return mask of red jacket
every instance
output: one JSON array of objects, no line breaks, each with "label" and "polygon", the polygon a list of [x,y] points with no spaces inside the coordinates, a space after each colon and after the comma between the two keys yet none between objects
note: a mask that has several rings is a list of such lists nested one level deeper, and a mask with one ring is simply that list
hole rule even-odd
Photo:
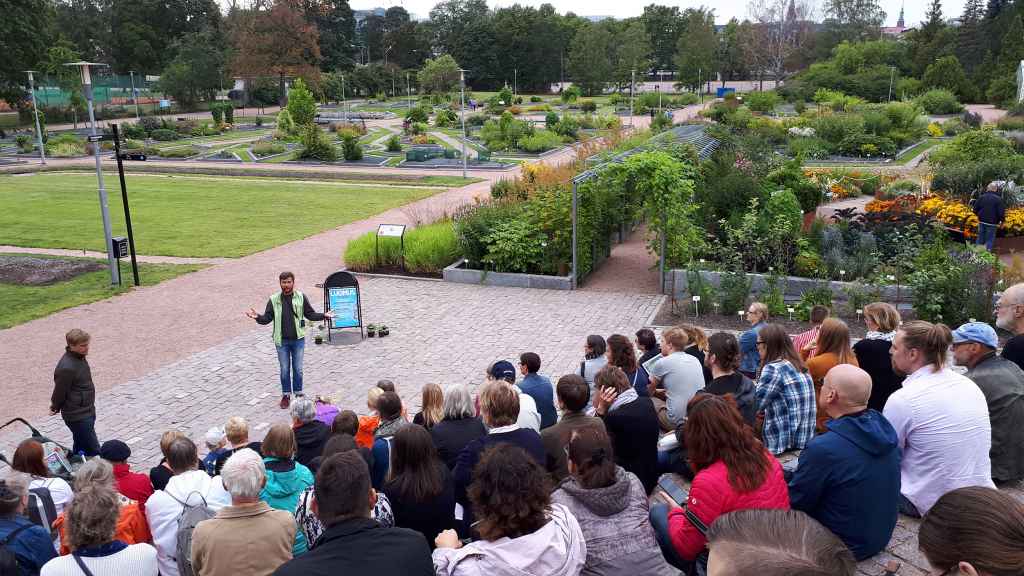
[{"label": "red jacket", "polygon": [[[790,509],[790,504],[787,484],[784,479],[781,465],[775,457],[766,452],[771,468],[765,481],[756,489],[750,492],[740,493],[729,484],[727,466],[720,460],[698,473],[693,480],[686,507],[709,527],[720,515],[734,511],[748,509]],[[694,560],[706,546],[706,539],[686,517],[683,508],[676,508],[669,513],[668,523],[672,544],[681,557],[687,560]]]},{"label": "red jacket", "polygon": [[116,486],[119,493],[130,499],[139,503],[140,509],[144,510],[144,506],[149,497],[153,494],[154,490],[150,480],[148,476],[143,474],[131,472],[128,463],[121,463],[113,465]]}]

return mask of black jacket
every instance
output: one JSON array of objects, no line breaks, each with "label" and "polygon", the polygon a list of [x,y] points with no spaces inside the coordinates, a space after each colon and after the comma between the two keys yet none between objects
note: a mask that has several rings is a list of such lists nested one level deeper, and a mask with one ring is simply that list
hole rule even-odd
[{"label": "black jacket", "polygon": [[431,437],[441,459],[450,470],[454,470],[460,452],[471,442],[486,435],[487,430],[479,418],[464,418],[457,420],[443,420],[435,425],[430,431]]},{"label": "black jacket", "polygon": [[892,367],[890,349],[892,344],[888,340],[876,339],[861,339],[853,347],[859,367],[870,375],[872,380],[872,388],[869,400],[868,407],[877,411],[882,412],[890,395],[901,388],[904,377],[896,374]]},{"label": "black jacket", "polygon": [[221,453],[221,455],[217,457],[215,464],[215,475],[220,475],[223,467],[227,460],[235,453],[243,448],[247,448],[253,450],[262,458],[262,442],[252,442],[241,448],[230,448]]},{"label": "black jacket", "polygon": [[1005,205],[1001,196],[996,192],[985,191],[974,201],[974,211],[981,223],[996,224],[1001,224],[1005,219]]},{"label": "black jacket", "polygon": [[314,420],[294,429],[297,446],[296,461],[308,467],[314,458],[321,456],[325,444],[331,433],[330,427],[318,420]]},{"label": "black jacket", "polygon": [[430,549],[423,536],[418,532],[402,528],[385,528],[369,518],[358,518],[342,521],[327,528],[314,549],[285,563],[274,572],[274,576],[327,576],[350,575],[385,576],[434,576]]},{"label": "black jacket", "polygon": [[744,419],[751,427],[755,427],[756,419],[757,402],[755,396],[755,385],[750,379],[737,371],[730,375],[720,377],[711,381],[705,388],[705,392],[721,396],[732,394],[739,410]]},{"label": "black jacket", "polygon": [[423,535],[432,550],[434,546],[434,541],[438,534],[444,530],[455,527],[454,509],[455,505],[454,485],[451,473],[446,466],[437,461],[442,474],[442,493],[421,502],[414,501],[411,495],[401,492],[396,478],[383,485],[383,491],[388,497],[394,518],[395,526],[415,530]]},{"label": "black jacket", "polygon": [[95,417],[95,389],[91,376],[91,370],[85,357],[66,348],[66,352],[59,361],[54,372],[54,381],[55,385],[51,400],[51,411],[60,411],[63,419],[67,422],[75,422]]},{"label": "black jacket", "polygon": [[649,397],[639,397],[638,399],[619,407],[601,417],[612,440],[614,454],[616,463],[639,478],[648,494],[652,492],[658,480],[657,445],[660,434],[660,428],[653,404]]}]

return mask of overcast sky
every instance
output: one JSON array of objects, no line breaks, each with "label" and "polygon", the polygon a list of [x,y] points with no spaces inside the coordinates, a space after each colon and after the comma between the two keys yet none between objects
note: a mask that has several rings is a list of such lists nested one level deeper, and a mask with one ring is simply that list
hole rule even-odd
[{"label": "overcast sky", "polygon": [[[583,16],[609,16],[623,18],[640,15],[644,5],[650,4],[651,0],[627,2],[620,0],[548,0],[561,14],[570,11]],[[665,5],[677,5],[682,8],[699,6],[703,4],[715,7],[716,22],[725,24],[732,16],[742,20],[746,15],[746,0],[716,1],[685,0],[676,2],[656,2]],[[402,6],[417,18],[426,18],[430,10],[437,2],[433,0],[350,0],[353,9],[366,9],[378,7]],[[905,0],[905,19],[908,26],[915,25],[923,19],[930,0]],[[886,25],[894,26],[902,4],[901,0],[881,0],[881,5],[887,14]],[[959,16],[963,8],[964,0],[943,0],[943,13],[946,18]],[[545,0],[487,0],[490,7],[507,6],[517,3],[524,5],[540,6]],[[820,12],[821,0],[816,0]]]}]

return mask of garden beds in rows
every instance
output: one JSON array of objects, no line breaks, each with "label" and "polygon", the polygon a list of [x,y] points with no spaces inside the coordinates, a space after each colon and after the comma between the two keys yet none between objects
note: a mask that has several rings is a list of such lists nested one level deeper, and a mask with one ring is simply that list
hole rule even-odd
[{"label": "garden beds in rows", "polygon": [[444,281],[448,282],[494,286],[567,290],[572,290],[572,275],[556,276],[532,274],[494,272],[490,271],[466,268],[466,260],[463,258],[444,269],[443,274]]},{"label": "garden beds in rows", "polygon": [[[784,287],[783,296],[788,300],[799,300],[801,295],[820,286],[827,287],[834,294],[842,295],[857,289],[863,289],[863,284],[855,282],[831,281],[795,276],[779,276]],[[677,299],[689,298],[689,275],[692,271],[684,269],[671,269],[667,281],[669,286],[674,286],[674,294]],[[881,285],[872,287],[878,291],[880,299],[891,302],[911,300],[913,296],[913,290],[909,286]],[[769,288],[769,275],[747,272],[746,277],[751,283],[750,289],[752,293],[765,293]],[[720,287],[722,273],[708,270],[698,270],[703,282],[716,288]]]}]

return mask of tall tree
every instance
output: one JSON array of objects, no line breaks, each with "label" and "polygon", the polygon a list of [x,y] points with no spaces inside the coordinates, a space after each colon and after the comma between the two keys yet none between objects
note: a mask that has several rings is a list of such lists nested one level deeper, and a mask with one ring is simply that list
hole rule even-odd
[{"label": "tall tree", "polygon": [[786,64],[790,61],[791,56],[805,46],[812,33],[812,19],[813,6],[809,0],[749,0],[748,11],[758,30],[756,37],[757,49],[763,52],[765,60],[775,79],[776,86],[785,73]]},{"label": "tall tree", "polygon": [[739,21],[734,17],[728,22],[720,35],[717,57],[723,85],[728,80],[734,80],[746,78],[748,69],[746,60],[742,51]]},{"label": "tall tree", "polygon": [[354,14],[347,0],[303,0],[303,11],[307,20],[316,26],[319,34],[319,47],[322,58],[321,65],[323,70],[351,69],[354,63],[356,35]]},{"label": "tall tree", "polygon": [[109,48],[105,51],[113,70],[118,73],[125,73],[132,69],[145,73],[160,70],[174,57],[173,42],[182,35],[207,29],[219,33],[221,26],[221,16],[219,7],[215,0],[110,0],[109,13],[110,29]]},{"label": "tall tree", "polygon": [[926,13],[926,18],[920,29],[923,36],[926,42],[930,42],[934,37],[938,30],[945,26],[942,13],[941,0],[932,0]]},{"label": "tall tree", "polygon": [[651,68],[651,61],[649,57],[651,51],[650,42],[644,24],[638,19],[618,28],[614,35],[614,63],[612,80],[620,87],[630,83],[631,71],[635,70],[638,77],[643,78]]},{"label": "tall tree", "polygon": [[640,18],[644,25],[651,43],[653,64],[656,69],[663,70],[674,69],[675,59],[680,35],[685,25],[683,18],[678,7],[650,4],[644,8],[643,14]]},{"label": "tall tree", "polygon": [[69,94],[69,103],[73,113],[74,126],[77,130],[78,112],[84,109],[86,102],[83,95],[81,77],[79,70],[65,65],[66,63],[80,61],[82,57],[75,47],[67,39],[62,39],[46,50],[46,57],[40,68],[48,77],[50,81],[56,82],[61,91]]},{"label": "tall tree", "polygon": [[165,93],[170,94],[181,104],[191,106],[202,99],[213,100],[217,92],[223,85],[227,70],[227,59],[225,50],[216,34],[211,29],[198,32],[189,33],[177,39],[173,48],[177,54],[161,73],[159,89]]},{"label": "tall tree", "polygon": [[498,84],[499,79],[496,75],[498,58],[495,47],[496,35],[488,8],[485,0],[447,0],[436,5],[430,12],[430,22],[436,34],[435,45],[441,53],[448,53],[467,70],[467,80],[473,81],[474,85],[491,86]]},{"label": "tall tree", "polygon": [[830,54],[833,48],[844,41],[856,42],[878,37],[880,27],[885,20],[886,14],[879,4],[878,0],[825,0],[823,7],[825,17],[818,42],[818,52],[823,58]]},{"label": "tall tree", "polygon": [[24,70],[37,69],[44,55],[53,33],[54,12],[49,2],[45,0],[2,0],[0,4],[0,64],[0,98],[14,106],[22,105],[27,97],[27,77]]},{"label": "tall tree", "polygon": [[109,47],[110,29],[109,14],[106,9],[109,3],[105,0],[58,0],[54,5],[56,12],[56,29],[73,44],[77,52],[88,61],[104,62],[108,60],[106,53]]},{"label": "tall tree", "polygon": [[234,50],[230,68],[235,75],[247,78],[256,78],[268,76],[277,76],[283,105],[285,97],[284,85],[286,77],[303,77],[314,86],[318,86],[320,55],[317,28],[309,23],[295,6],[283,1],[278,1],[268,10],[252,10],[232,29]]},{"label": "tall tree", "polygon": [[716,57],[718,40],[715,31],[713,10],[702,7],[697,9],[688,9],[684,11],[684,28],[677,45],[676,66],[679,72],[677,77],[678,81],[692,90],[698,90],[701,84],[710,79],[717,69]]},{"label": "tall tree", "polygon": [[590,95],[600,94],[611,77],[613,70],[612,65],[614,50],[612,34],[607,27],[587,22],[577,32],[570,47],[569,64],[570,76],[574,84],[578,85],[585,94]]},{"label": "tall tree", "polygon": [[956,56],[968,74],[972,76],[984,57],[985,49],[987,45],[986,28],[983,23],[984,15],[984,8],[981,0],[967,0],[961,18],[956,47]]}]

